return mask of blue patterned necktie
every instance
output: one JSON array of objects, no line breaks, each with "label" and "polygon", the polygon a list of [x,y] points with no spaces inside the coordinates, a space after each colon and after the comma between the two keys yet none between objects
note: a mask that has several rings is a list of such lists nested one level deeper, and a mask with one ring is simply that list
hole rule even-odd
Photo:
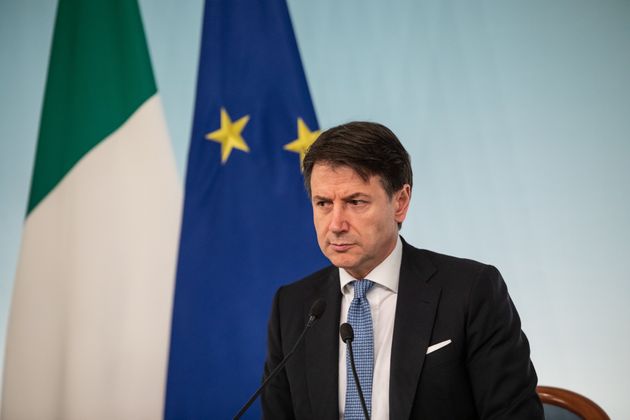
[{"label": "blue patterned necktie", "polygon": [[[374,358],[374,351],[373,328],[370,306],[366,296],[367,291],[375,284],[369,280],[359,280],[354,282],[354,297],[349,308],[347,320],[354,330],[354,340],[352,344],[356,368],[368,411],[371,417],[371,404]],[[344,419],[349,420],[355,420],[364,419],[364,415],[352,372],[349,353],[346,353],[346,363],[347,383]]]}]

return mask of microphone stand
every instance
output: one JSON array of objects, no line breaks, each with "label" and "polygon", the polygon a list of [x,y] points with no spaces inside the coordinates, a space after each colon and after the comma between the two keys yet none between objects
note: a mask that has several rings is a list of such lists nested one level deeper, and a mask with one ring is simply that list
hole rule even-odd
[{"label": "microphone stand", "polygon": [[326,304],[324,300],[316,300],[311,308],[308,320],[305,327],[292,348],[283,359],[271,372],[256,391],[234,417],[233,420],[239,420],[260,394],[270,380],[285,366],[287,362],[296,350],[298,346],[302,341],[306,333],[310,328],[321,316],[325,310]]},{"label": "microphone stand", "polygon": [[350,359],[351,368],[355,384],[356,385],[365,419],[370,420],[369,414],[363,393],[361,388],[359,379],[355,364],[353,351],[352,348],[352,342],[354,337],[354,333],[352,328],[349,323],[345,323],[340,326],[340,332],[342,340],[346,343]]},{"label": "microphone stand", "polygon": [[354,356],[353,354],[351,340],[349,340],[346,342],[350,357],[352,371],[354,379],[358,392],[363,412],[366,420],[370,420],[370,417],[367,408],[363,393],[361,388],[354,360]]},{"label": "microphone stand", "polygon": [[233,420],[239,420],[241,417],[247,410],[260,394],[268,382],[283,368],[302,340],[310,325],[308,325],[301,334],[293,347],[290,351],[285,357],[272,371],[265,379],[261,385],[240,410],[235,416]]}]

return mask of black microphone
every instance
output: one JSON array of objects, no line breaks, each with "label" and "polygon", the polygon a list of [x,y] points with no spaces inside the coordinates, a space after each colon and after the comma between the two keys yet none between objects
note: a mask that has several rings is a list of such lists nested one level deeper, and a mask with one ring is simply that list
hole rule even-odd
[{"label": "black microphone", "polygon": [[360,384],[359,379],[356,368],[354,358],[352,347],[352,342],[354,338],[354,332],[352,326],[348,323],[343,323],[340,327],[340,336],[344,343],[346,343],[348,352],[350,357],[351,367],[354,379],[358,392],[363,412],[366,420],[370,419],[369,415],[362,390]]},{"label": "black microphone", "polygon": [[268,383],[284,366],[293,354],[303,339],[308,329],[324,314],[326,307],[326,303],[324,300],[318,299],[312,305],[309,312],[309,317],[305,326],[302,332],[296,341],[292,349],[285,356],[282,360],[264,380],[262,384],[233,418],[234,420],[238,420],[248,409],[260,394]]},{"label": "black microphone", "polygon": [[312,305],[309,312],[309,318],[306,325],[306,328],[310,328],[314,323],[317,320],[322,316],[325,311],[326,307],[326,303],[324,300],[318,299]]}]

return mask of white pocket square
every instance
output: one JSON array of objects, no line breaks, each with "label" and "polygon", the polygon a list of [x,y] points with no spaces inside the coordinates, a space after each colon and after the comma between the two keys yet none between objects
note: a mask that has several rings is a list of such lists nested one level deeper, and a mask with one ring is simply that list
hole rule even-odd
[{"label": "white pocket square", "polygon": [[452,342],[450,339],[449,339],[433,345],[429,346],[426,353],[427,355],[448,345]]}]

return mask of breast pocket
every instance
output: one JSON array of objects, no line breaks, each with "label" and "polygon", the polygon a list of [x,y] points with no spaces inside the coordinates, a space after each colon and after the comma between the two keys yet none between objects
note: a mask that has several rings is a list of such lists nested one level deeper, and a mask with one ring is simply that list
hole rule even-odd
[{"label": "breast pocket", "polygon": [[424,362],[423,370],[431,369],[435,367],[442,367],[450,365],[456,365],[461,363],[461,353],[457,343],[449,339],[445,338],[444,340],[435,340],[433,344],[428,347]]},{"label": "breast pocket", "polygon": [[[436,401],[456,401],[456,397],[461,390],[462,387],[468,384],[465,360],[463,349],[454,341],[449,344],[425,355],[425,359],[423,365],[420,376],[420,384],[419,389]],[[442,340],[435,340],[438,342],[444,341]]]}]

